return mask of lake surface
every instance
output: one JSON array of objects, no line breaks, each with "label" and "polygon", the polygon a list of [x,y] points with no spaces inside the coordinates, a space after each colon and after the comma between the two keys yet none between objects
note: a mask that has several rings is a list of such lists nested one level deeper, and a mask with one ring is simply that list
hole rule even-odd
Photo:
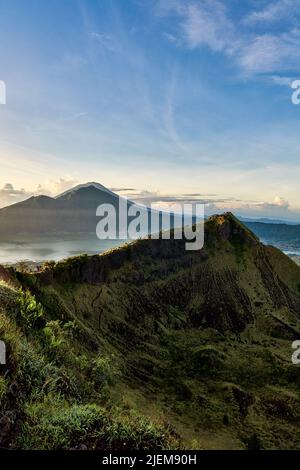
[{"label": "lake surface", "polygon": [[300,244],[299,240],[292,241],[286,242],[287,241],[274,240],[270,240],[262,238],[261,237],[261,242],[266,245],[272,245],[276,247],[282,251],[287,255],[289,256],[294,255],[300,256]]},{"label": "lake surface", "polygon": [[49,260],[57,261],[69,257],[85,253],[90,255],[100,253],[123,244],[124,242],[120,240],[100,240],[93,234],[85,234],[74,236],[62,236],[42,237],[34,239],[28,237],[11,241],[0,241],[0,264],[14,264],[21,261],[42,262]]}]

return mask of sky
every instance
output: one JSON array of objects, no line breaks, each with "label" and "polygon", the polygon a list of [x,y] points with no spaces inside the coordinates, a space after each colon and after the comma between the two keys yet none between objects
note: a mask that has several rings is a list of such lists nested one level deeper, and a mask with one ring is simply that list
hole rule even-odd
[{"label": "sky", "polygon": [[55,195],[77,184],[95,180],[104,185],[146,200],[164,201],[196,197],[206,203],[208,213],[232,210],[238,214],[251,217],[259,216],[300,220],[300,195],[299,191],[300,165],[300,105],[293,104],[291,82],[300,79],[300,0],[52,0],[48,2],[37,0],[0,0],[0,79],[6,84],[6,104],[0,104],[0,208],[35,194]]}]

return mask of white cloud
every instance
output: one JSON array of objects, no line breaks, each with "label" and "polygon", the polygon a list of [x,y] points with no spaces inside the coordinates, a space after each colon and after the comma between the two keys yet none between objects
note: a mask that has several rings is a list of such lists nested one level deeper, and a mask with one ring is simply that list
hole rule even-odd
[{"label": "white cloud", "polygon": [[66,191],[70,189],[78,184],[77,180],[71,177],[65,176],[67,177],[62,177],[57,180],[47,180],[44,184],[40,184],[35,192],[33,193],[38,194],[47,195],[51,196],[55,196]]},{"label": "white cloud", "polygon": [[229,45],[233,30],[233,24],[228,18],[224,5],[218,1],[214,0],[200,2],[196,3],[188,4],[183,14],[184,18],[182,25],[186,41],[189,47],[194,48],[204,45],[209,47],[214,51],[224,51]]},{"label": "white cloud", "polygon": [[294,79],[290,77],[281,76],[277,75],[272,75],[270,78],[272,82],[278,85],[282,86],[286,86],[291,87],[291,85]]},{"label": "white cloud", "polygon": [[[283,0],[270,4],[264,9],[252,13],[242,21],[233,21],[225,4],[218,0],[204,0],[198,3],[194,0],[178,1],[173,3],[167,2],[164,9],[160,8],[160,16],[174,16],[176,23],[176,32],[172,31],[172,36],[177,39],[177,43],[182,43],[190,49],[208,47],[214,52],[222,53],[247,76],[259,74],[277,74],[286,70],[298,70],[300,59],[300,29],[294,27],[294,23],[290,20],[290,25],[285,25],[285,29],[277,32],[265,30],[263,34],[258,34],[254,18],[266,21],[277,17],[281,14],[290,12],[291,0]],[[300,13],[300,0],[293,1],[293,9],[297,3]],[[245,26],[245,22],[250,24],[250,28]]]},{"label": "white cloud", "polygon": [[273,204],[276,206],[288,208],[290,204],[289,203],[286,199],[279,196],[276,196],[274,199]]},{"label": "white cloud", "polygon": [[53,197],[77,185],[79,182],[71,177],[63,177],[56,180],[49,180],[42,184],[39,184],[37,188],[32,190],[26,190],[23,188],[17,189],[10,183],[6,183],[2,189],[0,189],[0,208],[8,206],[15,203],[21,202],[33,196],[41,195],[45,195]]},{"label": "white cloud", "polygon": [[[232,39],[233,25],[227,15],[226,7],[218,0],[203,0],[200,2],[176,0],[172,2],[168,1],[156,3],[156,13],[161,17],[172,15],[179,19],[180,33],[186,45],[190,48],[194,48],[202,46],[206,46],[214,51],[219,52],[228,47]],[[181,42],[176,34],[167,33],[167,37],[171,42],[179,44]]]},{"label": "white cloud", "polygon": [[295,70],[299,69],[300,51],[300,29],[294,29],[291,31],[280,35],[266,34],[256,37],[247,44],[244,44],[238,55],[237,62],[246,73],[271,73],[278,70]]},{"label": "white cloud", "polygon": [[32,196],[32,192],[28,192],[24,189],[15,189],[13,185],[10,183],[8,183],[4,185],[4,186],[0,191],[0,208],[3,207],[19,202],[20,202]]},{"label": "white cloud", "polygon": [[145,190],[139,191],[136,190],[127,196],[138,204],[151,205],[157,209],[165,210],[169,210],[172,205],[188,203],[191,204],[199,203],[204,205],[206,215],[227,212],[229,211],[241,216],[248,217],[257,217],[281,218],[287,220],[296,220],[300,221],[300,212],[296,210],[291,210],[289,201],[285,198],[278,195],[274,197],[273,201],[255,201],[243,200],[232,197],[213,194],[202,194],[198,193],[190,194],[165,194],[155,191],[149,191]]},{"label": "white cloud", "polygon": [[270,23],[282,20],[284,18],[293,14],[299,8],[300,4],[300,0],[280,0],[276,1],[273,1],[266,6],[260,10],[252,11],[245,19],[245,23],[249,24],[266,23]]},{"label": "white cloud", "polygon": [[246,201],[229,200],[212,202],[207,204],[206,213],[208,214],[225,212],[226,211],[230,211],[240,216],[261,218],[266,217],[275,219],[280,218],[284,220],[289,220],[300,221],[300,212],[290,210],[290,204],[286,199],[279,196],[276,196],[272,202]]}]

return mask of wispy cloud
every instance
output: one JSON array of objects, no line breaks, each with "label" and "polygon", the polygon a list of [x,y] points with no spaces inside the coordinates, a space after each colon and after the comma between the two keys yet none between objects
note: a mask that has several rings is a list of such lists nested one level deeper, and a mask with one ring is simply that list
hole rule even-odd
[{"label": "wispy cloud", "polygon": [[280,217],[287,220],[300,220],[300,212],[291,210],[289,201],[283,197],[276,195],[272,201],[243,200],[230,196],[223,196],[216,194],[203,194],[199,193],[183,194],[163,194],[159,192],[145,190],[137,191],[137,190],[127,195],[130,198],[140,204],[149,206],[150,204],[157,209],[168,210],[174,205],[193,204],[197,203],[205,205],[205,211],[206,215],[231,211],[241,216],[248,217],[265,217],[276,218]]},{"label": "wispy cloud", "polygon": [[300,50],[300,29],[294,29],[288,32],[279,35],[271,34],[265,34],[254,38],[248,44],[244,44],[237,56],[237,62],[246,73],[271,73],[275,71],[288,70],[299,70]]},{"label": "wispy cloud", "polygon": [[299,8],[300,4],[300,0],[279,0],[277,1],[272,1],[261,9],[260,10],[256,10],[247,15],[245,19],[245,24],[271,23],[278,22],[285,18],[292,16]]},{"label": "wispy cloud", "polygon": [[70,176],[67,176],[63,177],[58,178],[60,179],[54,180],[48,180],[45,182],[41,184],[39,184],[37,190],[33,191],[35,195],[39,195],[39,194],[51,196],[56,196],[74,187],[78,184],[78,180],[77,180]]},{"label": "wispy cloud", "polygon": [[[234,27],[232,22],[228,17],[226,8],[224,4],[218,0],[202,0],[201,2],[176,0],[172,2],[168,1],[163,2],[159,1],[156,5],[156,14],[161,18],[172,15],[179,19],[179,33],[187,46],[192,49],[201,46],[206,46],[215,51],[222,51],[229,47],[230,41],[232,37]],[[167,33],[166,36],[170,41],[179,44],[179,40],[178,35]]]},{"label": "wispy cloud", "polygon": [[222,53],[245,75],[252,75],[278,72],[286,70],[298,70],[300,58],[300,29],[295,26],[291,18],[284,30],[272,31],[265,30],[263,34],[257,32],[256,24],[263,21],[267,23],[279,19],[283,16],[289,17],[292,11],[300,7],[300,0],[284,0],[273,2],[262,9],[249,14],[240,21],[234,20],[225,3],[218,0],[204,0],[200,2],[193,0],[182,1],[178,0],[172,4],[168,4],[168,8],[158,10],[161,16],[166,15],[174,15],[177,20],[177,36],[173,34],[174,38],[180,38],[188,49],[193,49],[206,47],[215,53]]},{"label": "wispy cloud", "polygon": [[26,125],[26,129],[31,132],[37,133],[38,132],[42,132],[40,133],[51,131],[51,132],[56,131],[66,131],[66,125],[69,125],[85,117],[89,114],[86,112],[75,112],[75,113],[63,115],[52,119],[48,118],[43,119],[39,119],[39,123],[36,124],[35,122]]},{"label": "wispy cloud", "polygon": [[94,41],[101,47],[111,52],[115,52],[117,48],[117,45],[115,37],[111,35],[105,34],[100,33],[95,31],[91,31],[88,36]]},{"label": "wispy cloud", "polygon": [[186,42],[190,48],[193,48],[201,46],[207,46],[214,51],[220,52],[230,48],[231,39],[233,39],[233,24],[228,17],[225,6],[220,2],[216,0],[203,1],[203,2],[187,4],[186,8],[182,10],[183,20],[182,27]]},{"label": "wispy cloud", "polygon": [[136,191],[136,189],[132,188],[115,187],[111,187],[113,188],[108,188],[112,191],[118,193],[126,193]]},{"label": "wispy cloud", "polygon": [[163,32],[162,34],[164,38],[165,38],[171,43],[178,45],[182,44],[181,43],[180,39],[173,34],[168,32]]},{"label": "wispy cloud", "polygon": [[286,86],[291,87],[291,85],[294,80],[293,78],[284,76],[276,75],[272,75],[271,77],[270,75],[270,80],[274,83],[281,86]]},{"label": "wispy cloud", "polygon": [[163,132],[181,151],[185,151],[186,148],[181,139],[177,130],[176,123],[176,99],[178,83],[177,82],[177,73],[176,69],[173,69],[168,84],[163,114]]},{"label": "wispy cloud", "polygon": [[132,199],[137,202],[143,202],[144,204],[163,203],[167,205],[175,203],[192,203],[199,202],[205,204],[212,203],[220,200],[223,202],[232,200],[232,198],[228,198],[222,199],[217,195],[196,193],[187,194],[189,193],[181,194],[163,194],[157,191],[141,190],[143,191],[136,191],[127,195]]}]

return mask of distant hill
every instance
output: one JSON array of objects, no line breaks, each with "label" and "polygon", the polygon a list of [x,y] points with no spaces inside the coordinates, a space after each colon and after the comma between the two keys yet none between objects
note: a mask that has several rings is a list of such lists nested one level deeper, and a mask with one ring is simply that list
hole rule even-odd
[{"label": "distant hill", "polygon": [[231,214],[211,217],[206,223],[205,246],[201,251],[186,252],[184,240],[140,240],[101,255],[77,257],[46,265],[42,272],[35,274],[16,272],[12,269],[0,269],[0,276],[7,284],[0,283],[0,330],[9,352],[7,365],[0,368],[0,447],[5,448],[42,449],[101,449],[106,451],[136,449],[299,449],[300,383],[299,367],[291,363],[292,341],[300,338],[300,268],[279,250],[262,245],[254,234]]},{"label": "distant hill", "polygon": [[249,218],[241,216],[238,216],[239,220],[240,220],[244,223],[251,222],[255,222],[269,224],[276,224],[295,225],[300,225],[300,223],[296,221],[287,220],[283,219],[275,219],[262,217],[256,218]]},{"label": "distant hill", "polygon": [[251,222],[245,222],[245,225],[251,229],[256,235],[266,243],[275,245],[284,250],[293,252],[294,251],[300,251],[300,225],[293,225],[281,223],[273,223]]}]

